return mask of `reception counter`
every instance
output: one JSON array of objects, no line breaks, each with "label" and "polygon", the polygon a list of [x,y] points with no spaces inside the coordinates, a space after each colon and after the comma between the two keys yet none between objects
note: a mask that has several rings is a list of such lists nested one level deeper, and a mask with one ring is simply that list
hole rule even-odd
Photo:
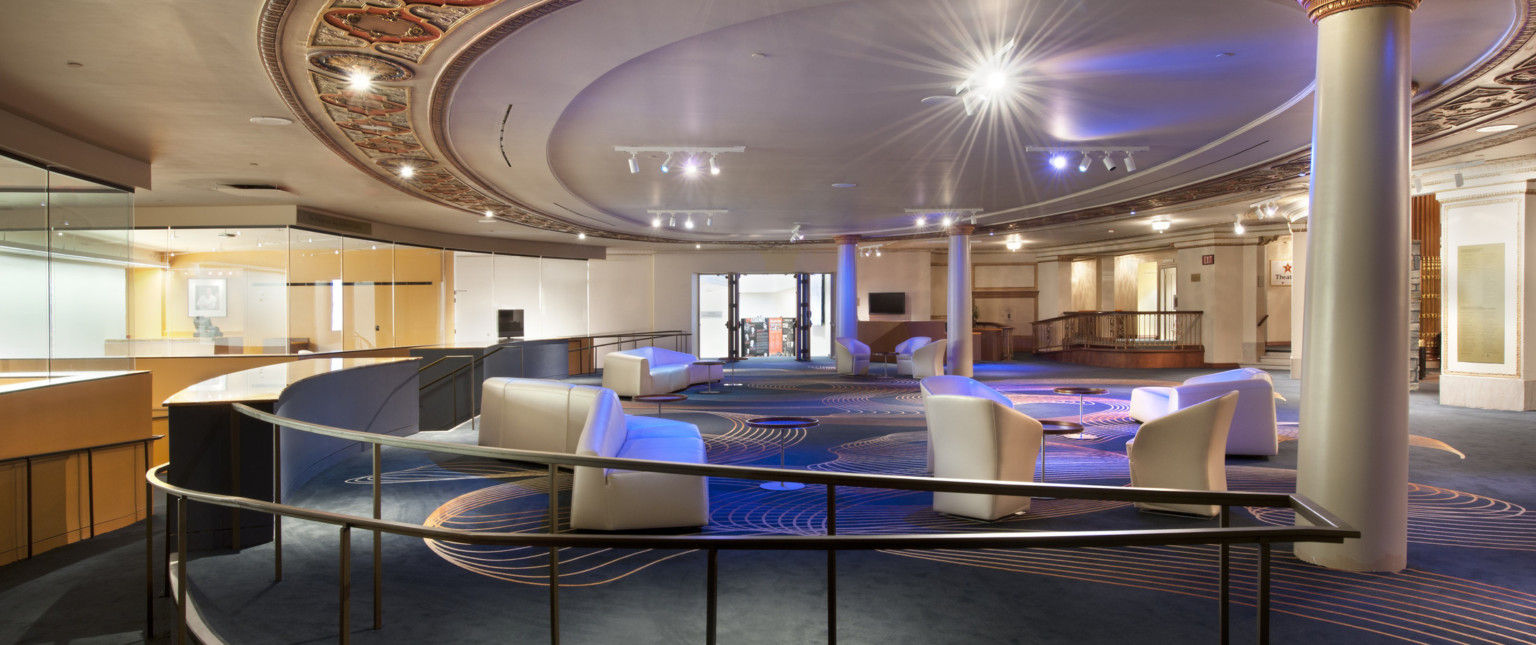
[{"label": "reception counter", "polygon": [[[176,393],[164,402],[169,414],[170,484],[208,492],[272,499],[274,442],[272,426],[234,412],[233,403],[240,403],[284,417],[346,429],[399,436],[414,434],[419,428],[417,358],[317,358],[250,369],[203,381]],[[272,540],[270,515],[195,505],[188,512],[188,547],[194,550],[252,546]],[[364,444],[290,430],[280,430],[280,486],[285,496],[343,458],[366,450]]]}]

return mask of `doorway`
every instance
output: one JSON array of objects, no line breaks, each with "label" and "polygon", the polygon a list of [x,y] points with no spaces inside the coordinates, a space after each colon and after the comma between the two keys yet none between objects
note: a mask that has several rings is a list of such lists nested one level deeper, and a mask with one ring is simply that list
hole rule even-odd
[{"label": "doorway", "polygon": [[789,357],[807,361],[813,356],[828,356],[831,352],[831,320],[832,274],[706,274],[697,276],[697,354],[702,357]]}]

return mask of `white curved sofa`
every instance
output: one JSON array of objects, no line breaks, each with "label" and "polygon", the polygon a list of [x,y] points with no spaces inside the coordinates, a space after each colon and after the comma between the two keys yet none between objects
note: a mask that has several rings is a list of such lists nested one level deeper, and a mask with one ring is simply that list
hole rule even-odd
[{"label": "white curved sofa", "polygon": [[[1235,391],[1222,395],[1160,417],[1141,426],[1135,437],[1126,444],[1132,487],[1142,487],[1226,491],[1225,462],[1223,451],[1229,426],[1241,395]],[[1220,507],[1211,505],[1171,504],[1136,502],[1140,510],[1207,516],[1216,516]]]},{"label": "white curved sofa", "polygon": [[699,359],[695,355],[654,347],[644,347],[610,353],[605,356],[602,381],[603,387],[613,390],[618,395],[631,397],[641,395],[668,393],[684,389],[692,385],[721,380],[724,373],[722,365],[706,366],[691,365]]},{"label": "white curved sofa", "polygon": [[[705,448],[698,428],[690,423],[648,416],[626,415],[616,394],[610,389],[545,380],[509,378],[492,378],[485,381],[479,445],[517,449],[689,463],[706,463]],[[576,467],[571,502],[571,528],[611,530],[699,526],[708,522],[707,478],[646,472]]]},{"label": "white curved sofa", "polygon": [[944,366],[946,358],[947,339],[942,339],[925,345],[915,351],[912,358],[912,370],[910,374],[915,378],[921,379],[945,374]]},{"label": "white curved sofa", "polygon": [[[936,477],[1011,481],[1032,481],[1043,436],[1042,423],[1014,409],[1006,396],[969,377],[940,375],[923,379],[920,384],[930,439],[932,471]],[[1027,497],[935,492],[934,508],[937,512],[990,521],[1027,510],[1031,502]]]},{"label": "white curved sofa", "polygon": [[835,339],[833,347],[837,374],[842,375],[862,375],[868,373],[871,355],[869,346],[852,337],[840,337]]},{"label": "white curved sofa", "polygon": [[1226,441],[1225,454],[1251,456],[1278,454],[1278,435],[1272,377],[1262,369],[1242,368],[1187,379],[1178,387],[1138,387],[1132,391],[1129,415],[1139,421],[1148,422],[1232,391],[1239,392],[1237,406]]},{"label": "white curved sofa", "polygon": [[932,342],[930,337],[917,336],[910,338],[895,346],[893,351],[897,355],[896,370],[897,375],[913,375],[913,355],[916,350]]}]

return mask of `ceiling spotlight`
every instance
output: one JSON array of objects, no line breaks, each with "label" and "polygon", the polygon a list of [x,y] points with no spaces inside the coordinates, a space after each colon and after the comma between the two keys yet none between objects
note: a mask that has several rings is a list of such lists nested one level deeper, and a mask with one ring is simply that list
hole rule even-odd
[{"label": "ceiling spotlight", "polygon": [[1412,188],[1413,192],[1418,193],[1423,192],[1423,185],[1421,177],[1417,175],[1413,175],[1411,180]]},{"label": "ceiling spotlight", "polygon": [[628,160],[628,166],[630,174],[634,174],[639,172],[639,167],[638,160],[632,152]]},{"label": "ceiling spotlight", "polygon": [[676,223],[675,214],[669,216],[668,227],[676,227]]},{"label": "ceiling spotlight", "polygon": [[698,243],[696,243],[695,246],[696,249],[701,249],[702,247],[702,245]]},{"label": "ceiling spotlight", "polygon": [[586,236],[584,232],[579,232],[577,238],[579,240],[585,240]]},{"label": "ceiling spotlight", "polygon": [[690,230],[694,228],[694,224],[691,215],[686,217],[684,225],[685,228]]},{"label": "ceiling spotlight", "polygon": [[1133,157],[1133,153],[1128,150],[1125,154],[1125,159],[1124,164],[1127,172],[1129,173],[1136,172],[1137,168]]},{"label": "ceiling spotlight", "polygon": [[804,238],[800,234],[801,224],[796,224],[792,229],[790,235],[790,241],[792,242]]},{"label": "ceiling spotlight", "polygon": [[950,227],[952,223],[951,216],[945,215],[941,220],[941,227],[946,229]]},{"label": "ceiling spotlight", "polygon": [[1454,182],[1455,187],[1460,188],[1464,186],[1465,182],[1465,178],[1462,172],[1458,170],[1453,176]]},{"label": "ceiling spotlight", "polygon": [[970,224],[974,227],[977,223],[977,218],[975,213],[972,213],[970,217]]},{"label": "ceiling spotlight", "polygon": [[359,92],[369,90],[371,87],[372,77],[367,73],[360,71],[354,71],[348,76],[349,89]]},{"label": "ceiling spotlight", "polygon": [[694,159],[690,155],[684,163],[683,170],[684,174],[691,176],[697,174],[698,169],[698,165]]},{"label": "ceiling spotlight", "polygon": [[709,160],[709,168],[710,174],[716,176],[720,174],[720,169],[717,162],[715,153],[711,153]]},{"label": "ceiling spotlight", "polygon": [[881,257],[882,254],[880,249],[878,247],[875,249],[875,253],[876,257]]},{"label": "ceiling spotlight", "polygon": [[1242,235],[1246,232],[1242,222],[1242,214],[1236,214],[1233,229],[1234,235]]},{"label": "ceiling spotlight", "polygon": [[1082,159],[1079,164],[1078,167],[1079,172],[1087,172],[1090,164],[1090,158],[1088,153],[1084,151]]},{"label": "ceiling spotlight", "polygon": [[712,226],[712,215],[706,215],[706,219],[705,222],[706,226]]},{"label": "ceiling spotlight", "polygon": [[483,215],[487,218],[492,218],[494,215],[493,211],[489,210],[485,210]]},{"label": "ceiling spotlight", "polygon": [[870,257],[871,254],[870,249],[866,248],[863,252],[863,256],[866,257]]},{"label": "ceiling spotlight", "polygon": [[1051,167],[1057,170],[1061,170],[1066,168],[1069,162],[1064,154],[1057,153],[1050,156],[1049,163]]},{"label": "ceiling spotlight", "polygon": [[920,228],[926,226],[926,217],[923,215],[918,215],[915,220],[916,226]]},{"label": "ceiling spotlight", "polygon": [[658,228],[661,226],[662,220],[660,215],[656,215],[653,219],[651,224],[653,228]]},{"label": "ceiling spotlight", "polygon": [[403,178],[409,179],[409,178],[413,177],[415,171],[413,166],[408,165],[404,165],[399,168],[399,175]]},{"label": "ceiling spotlight", "polygon": [[665,174],[670,172],[670,167],[672,160],[672,155],[669,151],[666,158],[660,167],[660,171]]},{"label": "ceiling spotlight", "polygon": [[1117,170],[1117,165],[1113,160],[1110,153],[1104,153],[1101,160],[1106,169],[1112,172]]}]

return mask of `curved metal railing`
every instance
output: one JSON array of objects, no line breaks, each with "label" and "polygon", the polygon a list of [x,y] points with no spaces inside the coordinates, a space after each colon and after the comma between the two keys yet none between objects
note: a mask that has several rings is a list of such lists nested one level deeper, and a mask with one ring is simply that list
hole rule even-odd
[{"label": "curved metal railing", "polygon": [[[373,517],[361,517],[242,497],[199,492],[169,484],[161,476],[172,464],[164,464],[146,472],[148,486],[161,489],[177,505],[178,642],[186,642],[186,506],[191,501],[274,515],[274,562],[277,581],[282,579],[282,518],[287,517],[340,526],[340,641],[346,644],[350,630],[350,531],[354,527],[375,532],[373,590],[374,628],[382,627],[380,533],[460,543],[548,548],[551,643],[559,643],[559,549],[568,547],[706,550],[708,558],[707,642],[713,644],[716,636],[717,556],[719,550],[826,550],[828,558],[828,641],[836,643],[836,553],[841,550],[1037,548],[1105,547],[1219,544],[1221,642],[1227,642],[1229,626],[1231,544],[1259,545],[1257,592],[1258,642],[1268,643],[1270,547],[1273,542],[1341,542],[1361,534],[1300,494],[1207,491],[859,474],[613,458],[453,444],[353,431],[285,418],[236,403],[236,412],[273,425],[273,481],[280,482],[280,428],[372,444]],[[560,466],[609,468],[699,476],[815,484],[826,487],[827,508],[826,536],[559,534],[556,475]],[[1215,505],[1221,507],[1220,527],[1108,531],[1011,531],[940,534],[837,535],[836,530],[836,488],[851,487],[1139,502]],[[382,519],[381,446],[547,465],[549,481],[549,533],[484,532],[438,528]],[[1289,508],[1312,526],[1229,526],[1231,506]],[[274,500],[282,496],[274,482]]]}]

